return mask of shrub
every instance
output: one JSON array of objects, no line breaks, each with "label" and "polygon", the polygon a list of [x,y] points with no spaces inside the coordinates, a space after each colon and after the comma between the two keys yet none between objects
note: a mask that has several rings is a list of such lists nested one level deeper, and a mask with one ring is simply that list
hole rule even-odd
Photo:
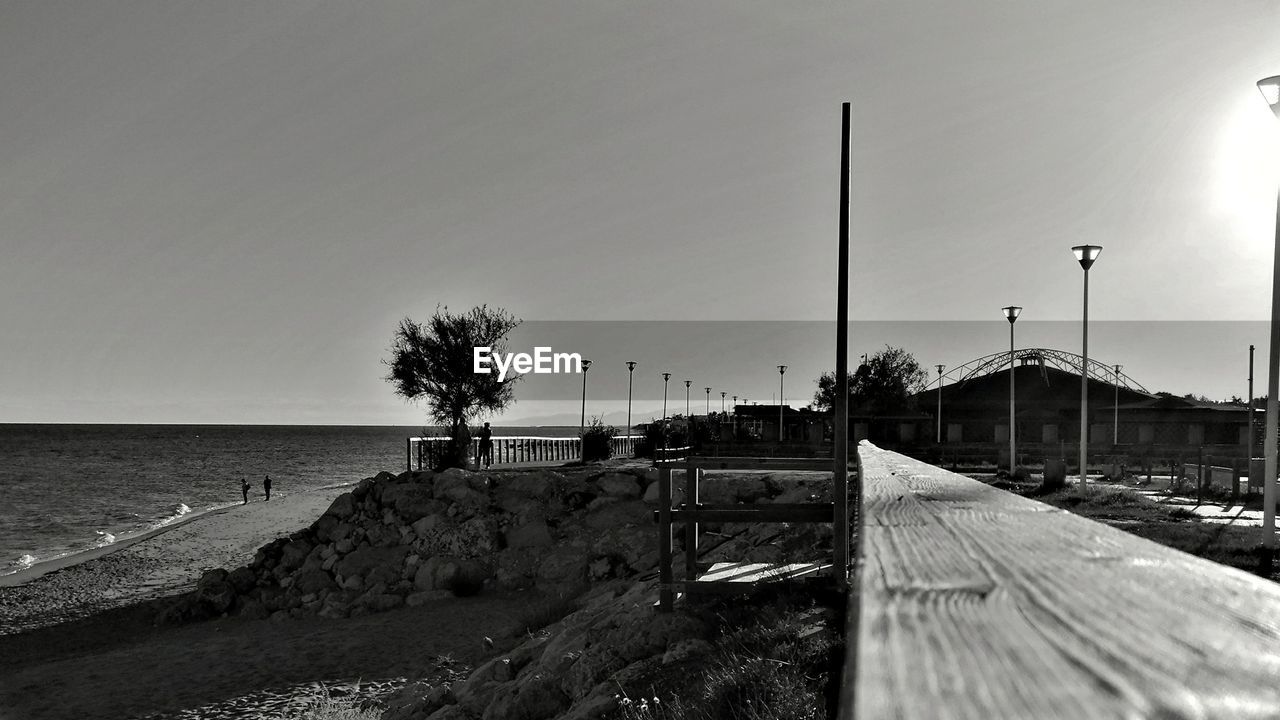
[{"label": "shrub", "polygon": [[581,436],[584,461],[597,461],[608,460],[612,455],[612,439],[617,433],[617,429],[612,426],[603,424],[601,417],[593,417]]}]

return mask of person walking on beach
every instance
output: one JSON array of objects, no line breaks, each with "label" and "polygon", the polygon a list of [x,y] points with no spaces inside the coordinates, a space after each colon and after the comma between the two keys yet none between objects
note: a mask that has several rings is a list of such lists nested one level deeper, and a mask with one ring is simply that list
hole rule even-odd
[{"label": "person walking on beach", "polygon": [[248,483],[247,479],[243,478],[241,480],[242,492],[244,501],[243,505],[248,503],[248,496],[250,488],[250,484]]},{"label": "person walking on beach", "polygon": [[485,422],[483,427],[479,433],[479,453],[477,461],[478,468],[483,460],[483,467],[489,467],[492,462],[492,433],[489,422]]},{"label": "person walking on beach", "polygon": [[266,475],[263,482],[263,485],[265,493],[265,497],[266,501],[270,500],[272,482],[270,476]]}]

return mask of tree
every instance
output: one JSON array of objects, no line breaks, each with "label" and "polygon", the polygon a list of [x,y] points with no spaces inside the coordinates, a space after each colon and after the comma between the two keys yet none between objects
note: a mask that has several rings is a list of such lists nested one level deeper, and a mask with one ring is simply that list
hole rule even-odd
[{"label": "tree", "polygon": [[[849,407],[879,415],[913,409],[914,405],[912,396],[927,387],[928,375],[911,354],[903,349],[886,345],[884,350],[879,351],[853,373],[849,373]],[[818,386],[813,402],[815,408],[825,411],[834,409],[836,394],[836,381],[835,372],[825,373],[816,380]]]},{"label": "tree", "polygon": [[509,376],[500,383],[497,373],[474,373],[473,347],[490,347],[495,355],[507,353],[506,336],[522,322],[504,310],[482,306],[461,314],[451,314],[446,306],[438,309],[427,323],[419,324],[407,317],[401,321],[393,337],[389,360],[382,361],[391,369],[385,379],[394,385],[397,394],[411,401],[425,399],[429,406],[429,416],[438,424],[448,426],[451,440],[443,459],[446,466],[466,465],[471,440],[467,422],[482,414],[499,412],[514,402],[514,382],[520,378]]}]

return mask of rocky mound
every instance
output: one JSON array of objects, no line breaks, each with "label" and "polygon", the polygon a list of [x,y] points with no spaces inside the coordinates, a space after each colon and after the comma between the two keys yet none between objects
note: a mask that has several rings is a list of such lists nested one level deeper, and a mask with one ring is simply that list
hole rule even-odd
[{"label": "rocky mound", "polygon": [[443,596],[475,594],[484,588],[575,587],[587,581],[624,577],[656,564],[656,538],[643,497],[655,477],[641,465],[613,468],[477,473],[456,469],[439,472],[384,473],[365,479],[341,497],[310,527],[261,547],[250,566],[206,571],[193,591],[162,612],[162,622],[184,622],[229,614],[260,618],[312,614],[340,617],[420,604]]}]

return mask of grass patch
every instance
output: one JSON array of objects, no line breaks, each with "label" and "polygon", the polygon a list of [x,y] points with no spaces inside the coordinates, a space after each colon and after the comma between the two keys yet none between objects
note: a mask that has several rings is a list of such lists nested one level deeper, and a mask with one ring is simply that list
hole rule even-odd
[{"label": "grass patch", "polygon": [[296,716],[296,720],[379,720],[382,714],[380,710],[375,707],[364,707],[355,699],[343,697],[333,697],[330,693],[328,687],[323,687],[323,694],[312,699],[303,710],[301,715]]},{"label": "grass patch", "polygon": [[531,601],[519,612],[515,619],[518,634],[533,635],[561,620],[581,608],[581,596],[588,586],[559,591],[553,595],[547,594]]},{"label": "grass patch", "polygon": [[681,611],[702,619],[717,630],[709,652],[666,664],[656,664],[619,684],[619,706],[611,717],[622,720],[674,719],[703,720],[818,720],[834,716],[842,654],[843,620],[835,609],[844,607],[834,596],[821,598],[779,582],[760,585],[750,596],[689,602]]}]

